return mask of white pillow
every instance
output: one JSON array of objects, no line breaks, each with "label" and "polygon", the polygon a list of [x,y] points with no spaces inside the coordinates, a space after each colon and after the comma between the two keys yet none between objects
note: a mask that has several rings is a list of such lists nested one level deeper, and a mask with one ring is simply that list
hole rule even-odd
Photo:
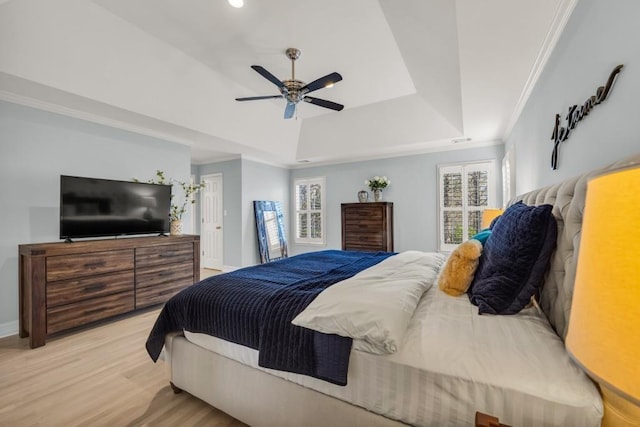
[{"label": "white pillow", "polygon": [[373,353],[382,354],[395,352],[407,328],[411,318],[423,293],[431,287],[445,258],[443,254],[407,251],[388,258],[348,279],[329,287],[318,295],[315,300],[291,322],[295,325],[308,328],[320,332],[340,335],[363,341],[368,345],[360,346]]}]

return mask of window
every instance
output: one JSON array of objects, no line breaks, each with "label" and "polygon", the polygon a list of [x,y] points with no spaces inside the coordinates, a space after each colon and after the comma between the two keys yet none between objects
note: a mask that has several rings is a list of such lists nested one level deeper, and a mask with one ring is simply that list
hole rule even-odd
[{"label": "window", "polygon": [[493,167],[493,162],[484,162],[480,163],[474,163],[440,166],[438,167],[439,189],[439,245],[441,251],[451,251],[459,244],[476,234],[481,228],[482,213],[485,208],[495,206]]},{"label": "window", "polygon": [[309,178],[295,179],[294,183],[296,232],[295,239],[295,243],[312,244],[325,244],[325,177],[319,177],[317,178]]}]

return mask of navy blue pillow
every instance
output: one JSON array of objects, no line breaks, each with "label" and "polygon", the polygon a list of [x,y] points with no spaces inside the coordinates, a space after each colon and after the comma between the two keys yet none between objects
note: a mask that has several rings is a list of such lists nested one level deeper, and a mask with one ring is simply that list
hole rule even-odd
[{"label": "navy blue pillow", "polygon": [[502,215],[498,215],[498,216],[494,218],[491,222],[488,228],[492,230],[497,222],[501,216]]},{"label": "navy blue pillow", "polygon": [[491,234],[484,247],[474,279],[468,292],[471,302],[479,307],[479,314],[487,313],[494,314],[514,314],[526,307],[533,295],[537,294],[549,264],[550,257],[555,248],[557,236],[557,225],[550,205],[530,206],[518,202],[507,209],[495,224]]}]

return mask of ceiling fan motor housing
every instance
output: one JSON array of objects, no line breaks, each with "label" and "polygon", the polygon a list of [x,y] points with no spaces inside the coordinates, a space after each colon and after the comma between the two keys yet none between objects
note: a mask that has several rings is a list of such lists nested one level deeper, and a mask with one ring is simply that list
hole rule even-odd
[{"label": "ceiling fan motor housing", "polygon": [[298,80],[293,79],[293,80],[283,80],[284,87],[280,88],[281,93],[287,100],[287,101],[296,103],[302,100],[303,94],[301,91],[302,87],[304,87],[304,82]]}]

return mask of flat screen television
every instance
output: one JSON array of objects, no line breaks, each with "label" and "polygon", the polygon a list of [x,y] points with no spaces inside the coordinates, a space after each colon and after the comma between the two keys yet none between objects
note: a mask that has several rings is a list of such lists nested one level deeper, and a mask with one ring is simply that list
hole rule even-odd
[{"label": "flat screen television", "polygon": [[164,185],[145,183],[70,176],[61,175],[60,182],[60,238],[69,240],[75,238],[162,233],[169,233],[170,225],[171,185]]}]

